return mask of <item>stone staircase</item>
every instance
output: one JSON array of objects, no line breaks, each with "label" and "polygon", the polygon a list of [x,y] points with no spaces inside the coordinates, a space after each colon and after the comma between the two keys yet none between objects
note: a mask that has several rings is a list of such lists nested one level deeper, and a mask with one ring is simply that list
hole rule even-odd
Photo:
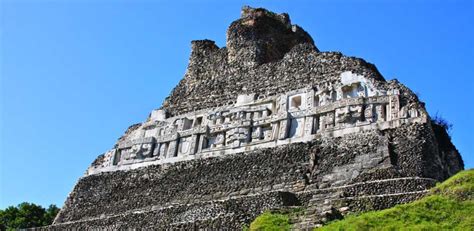
[{"label": "stone staircase", "polygon": [[[411,202],[424,196],[429,190],[423,189],[400,193],[390,193],[370,195],[356,195],[358,196],[347,197],[345,190],[336,190],[330,193],[316,192],[311,197],[306,206],[301,206],[303,211],[290,217],[290,221],[292,224],[292,230],[311,230],[333,220],[341,219],[349,212],[347,211],[359,212],[371,210],[378,210],[388,208],[394,206],[393,201],[400,201],[403,203]],[[372,207],[367,205],[372,203],[378,206]]]},{"label": "stone staircase", "polygon": [[303,213],[299,216],[292,219],[293,225],[292,230],[311,230],[329,221],[342,218],[342,216],[339,211],[334,208],[331,202],[336,199],[341,198],[341,192],[337,192],[329,195],[327,194],[314,194],[310,200]]}]

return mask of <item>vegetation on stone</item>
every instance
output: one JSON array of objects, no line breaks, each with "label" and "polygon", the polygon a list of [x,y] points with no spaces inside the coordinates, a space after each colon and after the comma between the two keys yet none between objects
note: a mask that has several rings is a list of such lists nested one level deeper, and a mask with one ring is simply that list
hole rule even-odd
[{"label": "vegetation on stone", "polygon": [[399,205],[389,209],[364,213],[359,215],[349,216],[342,220],[333,222],[316,230],[320,231],[331,230],[433,230],[474,230],[474,169],[470,169],[459,173],[433,188],[428,195],[420,200],[407,204]]},{"label": "vegetation on stone", "polygon": [[51,205],[46,209],[39,205],[32,203],[23,202],[17,206],[10,206],[3,210],[0,210],[0,230],[14,230],[24,228],[29,228],[50,225],[53,221],[56,215],[59,211],[59,208],[55,205]]},{"label": "vegetation on stone", "polygon": [[[372,211],[357,215],[349,215],[344,220],[335,221],[315,230],[321,231],[330,230],[438,230],[474,230],[474,169],[470,169],[459,173],[433,188],[426,197],[412,203],[396,206],[392,208],[380,211]],[[290,218],[295,214],[287,213],[265,212],[254,220],[250,225],[249,230],[290,230],[291,226]]]}]

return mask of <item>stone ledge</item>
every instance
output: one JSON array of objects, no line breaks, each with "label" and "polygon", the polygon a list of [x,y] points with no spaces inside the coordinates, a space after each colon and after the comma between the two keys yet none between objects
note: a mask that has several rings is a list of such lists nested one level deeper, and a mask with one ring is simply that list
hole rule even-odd
[{"label": "stone ledge", "polygon": [[[35,229],[38,230],[52,230],[92,228],[95,229],[123,229],[140,227],[145,229],[150,228],[157,229],[177,227],[190,227],[195,226],[203,228],[209,228],[209,222],[222,220],[231,221],[232,226],[226,225],[225,227],[241,228],[243,224],[247,223],[266,210],[280,207],[293,205],[297,204],[297,199],[294,194],[287,192],[277,191],[247,196],[237,197],[225,200],[215,200],[211,201],[177,205],[146,210],[135,210],[120,214],[109,216],[104,216],[70,222],[66,222],[46,227]],[[198,224],[203,224],[202,227]]]},{"label": "stone ledge", "polygon": [[[214,219],[219,220],[224,220],[242,218],[241,225],[249,221],[265,210],[287,206],[311,206],[316,203],[310,199],[316,196],[321,196],[321,200],[325,200],[329,199],[337,208],[350,206],[353,204],[360,204],[356,201],[367,200],[376,201],[369,204],[379,208],[384,206],[380,198],[397,197],[403,201],[407,201],[411,198],[417,198],[421,195],[427,192],[426,188],[434,185],[434,180],[428,178],[407,177],[395,179],[379,180],[367,182],[362,182],[343,186],[324,189],[315,189],[303,191],[295,193],[279,190],[269,191],[264,193],[244,195],[238,195],[205,201],[181,203],[176,203],[171,205],[153,206],[145,208],[132,210],[117,215],[107,216],[103,215],[98,217],[81,220],[66,222],[49,227],[47,228],[59,229],[86,225],[92,227],[111,228],[126,228],[129,223],[130,225],[137,224],[139,228],[148,223],[132,223],[137,221],[130,221],[131,217],[153,217],[164,222],[152,227],[189,227],[190,223],[204,224],[209,225],[210,220]],[[427,187],[420,191],[403,192],[395,193],[398,189],[393,186],[399,185],[402,182],[412,182],[416,186],[423,185],[420,181],[425,183]],[[357,191],[360,187],[375,188],[383,188],[383,190],[367,191]],[[119,227],[111,226],[111,224],[119,224]],[[410,189],[415,189],[418,187],[414,187]],[[367,194],[361,195],[362,192]],[[407,199],[403,197],[410,197]]]},{"label": "stone ledge", "polygon": [[[55,230],[74,229],[79,230],[86,229],[126,229],[138,227],[148,229],[169,229],[174,230],[181,229],[220,228],[224,227],[234,229],[240,229],[245,224],[247,224],[257,216],[266,210],[274,210],[278,208],[301,206],[293,193],[278,191],[274,191],[268,193],[249,196],[238,197],[226,200],[220,200],[173,206],[146,211],[134,211],[112,216],[95,218],[91,219],[70,222],[34,229],[32,230]],[[366,211],[376,209],[384,209],[400,203],[407,203],[423,197],[429,190],[422,190],[409,192],[390,194],[372,195],[351,197],[332,199],[327,202],[333,207],[341,211],[344,215],[349,211]],[[304,220],[312,219],[313,215],[306,213]],[[314,206],[320,206],[320,204],[313,204],[306,208],[309,209]],[[190,212],[195,219],[189,219]],[[206,207],[212,208],[207,210]],[[313,227],[308,223],[309,227]]]}]

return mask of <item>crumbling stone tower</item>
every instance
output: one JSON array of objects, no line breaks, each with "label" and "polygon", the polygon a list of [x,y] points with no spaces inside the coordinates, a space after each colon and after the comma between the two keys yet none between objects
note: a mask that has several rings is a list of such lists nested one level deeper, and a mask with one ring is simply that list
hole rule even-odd
[{"label": "crumbling stone tower", "polygon": [[423,104],[414,93],[396,80],[386,81],[373,65],[358,58],[348,57],[336,52],[320,52],[309,35],[301,27],[291,24],[288,14],[276,14],[263,9],[245,7],[239,20],[232,22],[227,32],[227,47],[219,48],[211,40],[193,41],[189,65],[184,77],[159,109],[152,111],[145,122],[131,126],[110,151],[98,157],[73,189],[50,229],[83,228],[122,229],[127,228],[164,229],[239,229],[265,210],[299,206],[305,210],[304,216],[295,225],[296,229],[310,227],[330,217],[368,209],[382,209],[417,199],[436,183],[463,169],[463,161],[443,128],[432,122]]}]

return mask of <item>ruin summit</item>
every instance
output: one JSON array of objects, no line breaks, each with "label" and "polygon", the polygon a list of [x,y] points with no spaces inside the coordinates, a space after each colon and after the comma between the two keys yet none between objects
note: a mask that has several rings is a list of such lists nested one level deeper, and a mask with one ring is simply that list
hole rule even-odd
[{"label": "ruin summit", "polygon": [[220,48],[211,40],[193,41],[191,55],[185,75],[160,108],[152,111],[146,121],[131,126],[111,149],[98,157],[78,181],[52,225],[45,229],[92,228],[118,229],[125,228],[175,229],[240,229],[265,210],[299,207],[305,211],[294,224],[295,228],[310,228],[327,221],[331,215],[337,216],[370,209],[382,209],[420,198],[436,183],[463,169],[462,159],[443,128],[432,122],[423,104],[413,92],[396,80],[386,81],[373,65],[358,58],[348,57],[336,52],[320,52],[307,32],[291,22],[288,14],[276,14],[263,9],[244,7],[240,18],[231,23],[227,31],[226,47]]}]

